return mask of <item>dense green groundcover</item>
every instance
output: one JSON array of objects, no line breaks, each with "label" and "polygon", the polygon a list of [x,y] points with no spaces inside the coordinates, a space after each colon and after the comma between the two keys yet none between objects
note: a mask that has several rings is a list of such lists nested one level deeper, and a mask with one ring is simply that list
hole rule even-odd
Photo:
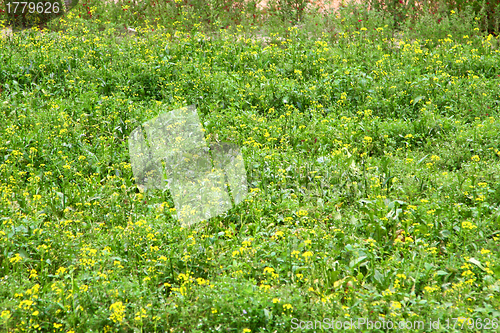
[{"label": "dense green groundcover", "polygon": [[[133,31],[95,18],[84,18],[85,13],[103,9],[81,7],[71,12],[52,32],[27,31],[0,39],[0,323],[5,332],[288,332],[302,324],[298,331],[310,331],[307,321],[323,322],[368,320],[412,327],[422,320],[426,326],[412,331],[498,331],[500,312],[500,38],[478,32],[475,18],[452,13],[444,19],[445,31],[427,16],[396,32],[388,29],[385,17],[372,12],[331,14],[324,22],[313,16],[300,26],[236,26],[208,32],[167,29],[150,23]],[[183,229],[172,215],[176,211],[168,191],[139,192],[134,182],[128,152],[128,136],[135,127],[159,114],[194,103],[198,109],[209,141],[229,141],[242,146],[251,192],[245,202],[220,216]],[[316,331],[332,331],[328,325],[316,326]],[[430,328],[428,322],[439,321],[440,327]],[[363,326],[356,331],[378,331]]]}]

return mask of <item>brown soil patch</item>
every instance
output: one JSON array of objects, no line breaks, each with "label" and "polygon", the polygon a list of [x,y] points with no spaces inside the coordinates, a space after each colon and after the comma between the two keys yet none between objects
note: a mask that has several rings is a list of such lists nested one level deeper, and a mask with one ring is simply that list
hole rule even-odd
[{"label": "brown soil patch", "polygon": [[[333,10],[336,11],[340,8],[343,3],[344,5],[349,2],[362,3],[364,2],[361,0],[313,0],[311,4],[313,6],[319,9],[320,12],[324,12]],[[267,8],[268,0],[261,0],[261,1],[258,6],[261,10],[265,11]]]},{"label": "brown soil patch", "polygon": [[[338,10],[342,4],[342,3],[346,4],[346,3],[354,1],[356,3],[362,3],[367,1],[359,0],[313,0],[311,4],[313,6],[317,7],[320,11],[320,12],[332,10]],[[258,3],[257,7],[264,12],[267,8],[268,0],[262,0]],[[118,4],[121,0],[109,0],[110,2],[113,1]]]}]

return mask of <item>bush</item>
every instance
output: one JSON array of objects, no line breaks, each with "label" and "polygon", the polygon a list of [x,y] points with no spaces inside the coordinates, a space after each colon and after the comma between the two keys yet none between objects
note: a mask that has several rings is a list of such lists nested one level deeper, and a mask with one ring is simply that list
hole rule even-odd
[{"label": "bush", "polygon": [[467,7],[471,7],[475,17],[477,17],[480,24],[480,29],[485,32],[498,34],[500,30],[500,15],[497,14],[500,12],[500,0],[448,0],[444,1],[440,0],[428,0],[424,1],[408,0],[369,0],[369,7],[378,11],[384,11],[393,17],[394,24],[394,28],[398,28],[403,22],[409,19],[414,22],[416,18],[425,13],[437,16],[438,23],[442,21],[443,17],[454,11],[461,13],[466,11]]}]

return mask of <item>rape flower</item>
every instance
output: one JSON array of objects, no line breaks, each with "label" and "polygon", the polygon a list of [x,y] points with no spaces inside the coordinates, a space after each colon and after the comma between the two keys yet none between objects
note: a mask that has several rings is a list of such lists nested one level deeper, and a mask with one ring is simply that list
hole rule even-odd
[{"label": "rape flower", "polygon": [[5,310],[1,312],[0,317],[1,318],[5,321],[7,321],[11,316],[11,312],[9,310]]},{"label": "rape flower", "polygon": [[9,260],[12,263],[17,263],[21,261],[22,259],[22,258],[19,253],[16,253],[14,257]]},{"label": "rape flower", "polygon": [[462,221],[462,228],[472,230],[476,228],[477,228],[477,226],[468,221],[464,221],[463,223]]},{"label": "rape flower", "polygon": [[200,277],[201,278],[198,278],[196,279],[199,285],[206,285],[204,284],[208,285],[209,284],[209,280],[206,280]]},{"label": "rape flower", "polygon": [[110,311],[111,309],[112,313],[109,318],[110,319],[115,323],[123,321],[125,316],[125,307],[122,302],[114,302],[110,307]]},{"label": "rape flower", "polygon": [[27,309],[31,308],[32,304],[33,306],[33,301],[29,300],[22,300],[19,305],[18,308],[23,309]]},{"label": "rape flower", "polygon": [[285,236],[284,235],[283,231],[276,231],[274,235],[275,238],[281,237]]},{"label": "rape flower", "polygon": [[486,249],[482,248],[480,252],[481,252],[482,256],[483,255],[491,253],[491,251]]},{"label": "rape flower", "polygon": [[424,292],[427,294],[433,293],[435,291],[439,290],[439,288],[435,286],[434,287],[430,286],[426,286],[425,288],[424,286]]},{"label": "rape flower", "polygon": [[312,257],[313,255],[314,254],[310,251],[307,251],[303,253],[302,256],[306,258],[306,259]]},{"label": "rape flower", "polygon": [[297,213],[298,216],[301,217],[309,215],[307,214],[309,213],[305,210],[299,210]]},{"label": "rape flower", "polygon": [[270,274],[274,273],[275,270],[273,269],[275,268],[267,267],[265,268],[264,269],[264,274],[268,273]]},{"label": "rape flower", "polygon": [[402,308],[402,307],[401,303],[396,301],[392,301],[391,304],[391,308],[394,309],[398,310]]}]

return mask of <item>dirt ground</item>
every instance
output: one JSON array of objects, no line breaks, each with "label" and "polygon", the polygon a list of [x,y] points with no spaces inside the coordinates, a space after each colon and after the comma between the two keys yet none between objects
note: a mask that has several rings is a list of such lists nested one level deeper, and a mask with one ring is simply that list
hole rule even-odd
[{"label": "dirt ground", "polygon": [[[329,10],[333,9],[336,10],[339,8],[342,3],[345,3],[353,1],[357,3],[362,3],[365,1],[361,0],[312,0],[311,2],[313,6],[319,7],[320,11]],[[258,8],[265,11],[267,6],[268,0],[260,0],[259,5],[258,3]],[[109,1],[113,1],[116,3],[120,2],[120,0],[111,0]]]},{"label": "dirt ground", "polygon": [[[349,2],[354,1],[357,3],[362,3],[365,1],[361,0],[312,0],[312,5],[318,7],[321,11],[335,9],[333,10],[337,10],[343,2],[345,3]],[[268,0],[261,0],[258,6],[259,10],[265,10],[267,6]],[[111,0],[117,3],[121,0]]]},{"label": "dirt ground", "polygon": [[[363,3],[363,1],[361,0],[312,0],[312,5],[318,7],[322,13],[322,11],[336,10],[340,7],[342,3],[346,4],[345,3],[353,1],[357,3]],[[259,7],[261,10],[265,10],[268,2],[268,0],[261,0]]]}]

